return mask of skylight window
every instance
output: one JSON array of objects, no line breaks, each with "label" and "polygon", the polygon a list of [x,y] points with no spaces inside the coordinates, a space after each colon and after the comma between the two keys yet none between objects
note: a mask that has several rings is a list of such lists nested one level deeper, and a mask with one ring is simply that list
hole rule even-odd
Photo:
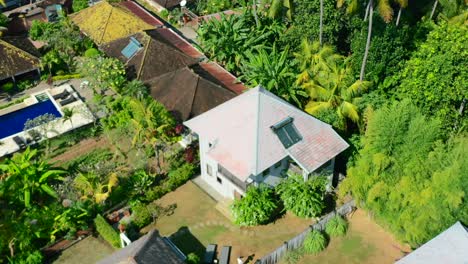
[{"label": "skylight window", "polygon": [[135,55],[137,51],[141,49],[143,46],[138,40],[133,37],[130,37],[130,39],[129,44],[120,52],[128,59],[129,59]]},{"label": "skylight window", "polygon": [[272,129],[278,137],[285,148],[288,148],[295,144],[301,140],[302,140],[302,137],[297,130],[293,123],[293,118],[289,117],[271,127]]}]

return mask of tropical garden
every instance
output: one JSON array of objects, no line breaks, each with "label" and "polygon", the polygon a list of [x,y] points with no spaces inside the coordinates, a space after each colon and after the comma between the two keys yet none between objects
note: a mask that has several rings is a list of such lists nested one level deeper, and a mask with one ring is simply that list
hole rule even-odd
[{"label": "tropical garden", "polygon": [[[124,66],[120,61],[103,56],[88,38],[84,37],[67,17],[55,23],[34,22],[30,32],[31,39],[43,41],[47,44],[41,49],[44,78],[50,82],[79,77],[85,78],[88,82],[85,88],[91,90],[94,97],[87,105],[99,119],[90,125],[52,139],[46,139],[20,153],[4,158],[0,162],[0,263],[43,263],[45,259],[42,249],[62,239],[74,240],[82,234],[95,230],[114,247],[121,247],[117,231],[109,223],[113,219],[106,219],[109,209],[123,207],[132,212],[132,221],[121,223],[131,238],[136,239],[139,235],[138,229],[154,221],[167,210],[153,201],[183,184],[196,172],[197,156],[195,145],[182,150],[176,143],[180,138],[181,128],[164,106],[151,98],[145,85],[137,80],[127,80]],[[93,147],[84,152],[66,154],[84,142],[97,142]],[[25,129],[48,122],[47,115],[27,122]],[[65,113],[63,122],[71,122],[71,113]],[[42,126],[41,128],[53,130],[53,127]]]},{"label": "tropical garden", "polygon": [[[468,54],[467,3],[462,0],[387,1],[379,0],[262,1],[254,7],[246,1],[199,0],[194,3],[200,15],[234,8],[240,14],[225,16],[202,24],[198,31],[199,45],[208,57],[222,65],[250,87],[260,85],[319,119],[332,125],[352,146],[343,156],[342,172],[348,174],[336,193],[342,197],[350,195],[382,225],[396,235],[401,241],[417,247],[459,220],[468,224],[468,186],[466,97],[468,78]],[[47,43],[42,49],[43,78],[51,83],[55,80],[83,77],[89,81],[87,88],[92,90],[94,98],[90,107],[100,118],[90,126],[52,140],[45,140],[35,147],[0,160],[0,263],[41,263],[44,259],[41,249],[63,238],[71,239],[94,227],[110,244],[118,247],[117,234],[104,217],[109,209],[123,204],[133,212],[133,222],[124,224],[127,231],[136,230],[152,222],[167,209],[153,202],[187,181],[195,173],[197,160],[196,145],[182,151],[174,146],[183,129],[161,104],[152,99],[143,83],[126,79],[125,66],[116,59],[105,57],[66,17],[55,23],[33,22],[30,38]],[[302,218],[320,217],[328,209],[325,179],[317,177],[304,183],[299,175],[292,175],[274,189],[263,186],[249,189],[243,199],[235,201],[232,208],[235,223],[240,226],[261,225],[274,220],[286,211]],[[310,232],[301,251],[314,254],[327,247],[327,237],[343,235],[347,229],[346,221],[338,217],[329,222],[324,233]],[[91,139],[104,143],[86,153],[64,160],[56,158],[84,139]],[[73,7],[75,11],[86,7],[87,3],[77,0]]]},{"label": "tropical garden", "polygon": [[[466,112],[468,54],[466,50],[468,43],[468,4],[464,1],[390,1],[368,0],[338,1],[332,0],[310,1],[278,1],[272,0],[253,6],[248,6],[236,15],[222,15],[219,20],[214,19],[202,24],[198,30],[198,41],[205,54],[222,65],[250,87],[260,85],[319,119],[330,124],[350,143],[351,147],[342,158],[348,164],[339,167],[348,175],[339,187],[339,196],[352,195],[359,205],[370,213],[376,221],[412,247],[418,247],[457,221],[468,223],[466,195],[468,191],[468,171],[466,159],[468,118]],[[243,199],[234,203],[232,210],[238,225],[257,225],[273,220],[279,211],[289,210],[300,217],[319,216],[324,204],[318,203],[323,195],[322,188],[313,188],[315,183],[302,183],[300,188],[311,188],[311,192],[287,187],[293,181],[293,177],[275,189],[261,188],[249,190]],[[324,248],[319,234],[311,234],[309,247]],[[293,199],[301,196],[300,202]]]}]

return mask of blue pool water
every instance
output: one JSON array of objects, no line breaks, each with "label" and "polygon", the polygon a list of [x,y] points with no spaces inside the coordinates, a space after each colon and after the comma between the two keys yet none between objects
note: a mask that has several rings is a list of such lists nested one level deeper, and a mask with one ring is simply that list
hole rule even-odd
[{"label": "blue pool water", "polygon": [[0,116],[0,139],[13,135],[24,130],[24,125],[28,119],[33,119],[39,116],[43,115],[47,113],[52,114],[57,117],[61,117],[60,113],[55,106],[49,99],[44,101],[40,102],[22,109]]}]

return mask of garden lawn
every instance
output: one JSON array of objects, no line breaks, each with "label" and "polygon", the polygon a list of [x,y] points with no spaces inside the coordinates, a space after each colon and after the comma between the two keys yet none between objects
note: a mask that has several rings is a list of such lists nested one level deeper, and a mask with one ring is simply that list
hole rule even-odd
[{"label": "garden lawn", "polygon": [[[338,238],[332,238],[327,248],[322,252],[316,256],[310,255],[305,255],[297,264],[322,263],[343,263],[354,264],[393,263],[404,255],[403,251],[409,251],[409,249],[401,245],[388,233],[382,228],[375,223],[368,217],[366,212],[362,210],[357,210],[349,219],[350,226],[346,236]],[[281,264],[286,264],[284,260]]]},{"label": "garden lawn", "polygon": [[233,224],[215,208],[216,202],[197,186],[189,180],[189,182],[163,197],[158,201],[161,205],[166,206],[176,203],[177,207],[172,215],[168,216],[162,216],[155,224],[145,227],[141,232],[146,232],[153,228],[158,229],[161,234],[165,236],[169,236],[173,234],[172,239],[177,246],[186,254],[194,252],[203,257],[205,247],[212,242],[218,245],[218,252],[225,245],[232,245],[231,258],[231,263],[236,263],[236,258],[240,256],[246,257],[250,255],[253,259],[257,259],[279,247],[284,241],[293,237],[307,228],[313,221],[309,219],[301,219],[291,215],[287,214],[273,223],[267,225],[254,227],[238,227]]},{"label": "garden lawn", "polygon": [[107,256],[115,251],[109,244],[100,238],[96,238],[92,236],[88,236],[88,237],[77,243],[65,250],[58,256],[56,260],[51,263],[56,264],[74,264],[91,263],[95,263],[100,260]]}]

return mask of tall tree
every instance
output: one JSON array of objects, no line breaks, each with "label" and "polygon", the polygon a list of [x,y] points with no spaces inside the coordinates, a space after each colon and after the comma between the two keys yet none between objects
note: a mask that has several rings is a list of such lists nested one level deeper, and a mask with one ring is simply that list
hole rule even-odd
[{"label": "tall tree", "polygon": [[[303,67],[308,64],[309,68],[305,68],[302,73],[298,75],[296,83],[302,86],[308,92],[310,100],[305,107],[306,111],[313,115],[317,115],[324,111],[329,110],[335,111],[338,117],[343,120],[349,119],[356,124],[360,118],[359,110],[356,104],[362,94],[370,88],[370,82],[362,81],[355,81],[352,76],[352,71],[349,65],[349,59],[334,53],[332,47],[325,46],[306,56],[306,58],[310,58],[310,62],[302,62]],[[303,50],[311,46],[310,44],[303,44]],[[318,48],[318,42],[311,45]],[[295,56],[301,57],[300,53]],[[310,53],[307,50],[306,54]]]},{"label": "tall tree", "polygon": [[[360,81],[364,81],[365,69],[371,41],[374,10],[374,0],[370,0],[367,4],[369,9],[368,15],[369,15],[367,38],[366,46],[363,58],[362,63],[360,74]],[[389,0],[375,0],[377,5],[377,9],[379,14],[386,23],[390,22],[393,16],[393,10],[390,5]],[[351,13],[357,10],[362,0],[352,0],[348,6],[347,11]],[[345,0],[338,0],[338,8],[344,5]]]},{"label": "tall tree", "polygon": [[402,9],[406,8],[408,5],[408,0],[396,0],[397,4],[398,2],[399,8],[399,9],[396,21],[396,26],[400,25],[399,24],[400,19],[402,11]]}]

